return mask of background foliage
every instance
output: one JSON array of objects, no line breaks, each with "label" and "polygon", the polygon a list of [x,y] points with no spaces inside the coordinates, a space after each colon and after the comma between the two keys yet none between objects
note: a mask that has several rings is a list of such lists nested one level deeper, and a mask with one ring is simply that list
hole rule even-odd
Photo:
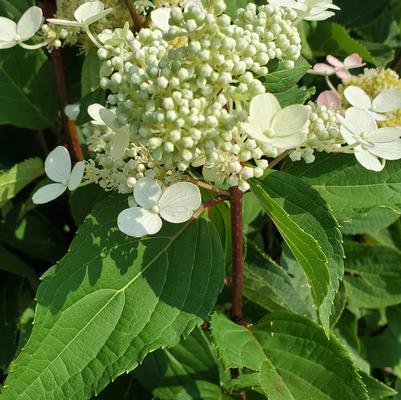
[{"label": "background foliage", "polygon": [[[246,235],[245,318],[251,327],[237,326],[225,316],[229,307],[229,288],[223,288],[223,278],[231,270],[229,208],[223,203],[190,226],[167,226],[157,235],[140,241],[127,238],[115,228],[115,217],[127,202],[124,196],[108,196],[96,187],[87,186],[46,206],[34,206],[30,199],[33,192],[44,183],[42,158],[61,140],[54,75],[46,52],[14,48],[0,52],[0,292],[0,366],[2,382],[12,370],[1,399],[88,399],[97,394],[99,399],[236,399],[240,390],[246,389],[250,399],[370,399],[401,398],[401,310],[401,163],[393,160],[382,173],[368,172],[349,155],[320,155],[314,164],[283,163],[281,169],[252,184],[252,193],[245,195],[244,226]],[[302,23],[304,54],[290,74],[277,66],[266,79],[266,86],[285,105],[306,101],[324,86],[323,79],[305,74],[310,65],[329,53],[341,57],[357,51],[371,67],[391,67],[401,51],[401,3],[397,0],[334,0],[341,9],[333,19],[320,23]],[[83,96],[82,104],[104,100],[104,93],[97,87],[96,73],[98,66],[93,51],[84,56],[76,49],[64,49],[71,103]],[[0,15],[16,19],[33,2],[26,0],[0,0]],[[230,0],[229,13],[246,4],[247,0]],[[245,368],[239,379],[231,379],[229,368]],[[77,122],[84,123],[89,117],[82,112]],[[35,325],[31,333],[36,306]]]}]

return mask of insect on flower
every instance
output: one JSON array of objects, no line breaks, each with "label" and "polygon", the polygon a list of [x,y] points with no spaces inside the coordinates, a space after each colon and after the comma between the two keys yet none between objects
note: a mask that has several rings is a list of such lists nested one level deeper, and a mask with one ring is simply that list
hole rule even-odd
[{"label": "insect on flower", "polygon": [[50,152],[45,161],[45,169],[46,175],[55,183],[48,184],[42,187],[35,192],[32,198],[33,204],[43,204],[51,201],[55,199],[65,192],[67,188],[72,191],[78,188],[82,180],[85,168],[85,163],[81,161],[75,164],[72,170],[71,167],[71,159],[68,150],[62,146],[58,146],[51,152]]}]

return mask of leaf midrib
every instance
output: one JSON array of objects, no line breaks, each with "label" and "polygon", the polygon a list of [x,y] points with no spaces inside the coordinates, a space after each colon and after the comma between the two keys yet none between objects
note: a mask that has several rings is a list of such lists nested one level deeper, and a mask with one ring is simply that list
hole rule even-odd
[{"label": "leaf midrib", "polygon": [[[48,370],[53,364],[76,339],[93,321],[102,312],[104,308],[108,306],[113,299],[120,293],[125,293],[124,291],[142,275],[148,269],[149,269],[160,256],[167,251],[167,250],[175,241],[182,233],[193,221],[188,222],[175,235],[171,237],[169,242],[144,268],[125,285],[119,289],[115,289],[115,293],[102,307],[84,326],[64,347],[57,355],[37,376],[23,391],[26,391],[42,376],[43,372]],[[117,249],[126,245],[132,245],[132,243],[125,243],[121,246],[117,246]],[[51,328],[45,336],[43,340],[51,333]],[[89,294],[81,298],[81,300],[88,296]],[[91,295],[97,291],[89,293]],[[98,254],[94,259],[99,256]]]}]

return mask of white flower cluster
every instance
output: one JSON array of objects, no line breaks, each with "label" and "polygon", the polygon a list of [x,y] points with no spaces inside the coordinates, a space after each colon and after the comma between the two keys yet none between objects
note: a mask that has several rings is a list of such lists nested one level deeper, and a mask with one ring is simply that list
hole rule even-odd
[{"label": "white flower cluster", "polygon": [[337,115],[337,111],[329,108],[325,106],[321,106],[311,102],[307,105],[310,109],[309,120],[310,121],[308,133],[305,142],[301,145],[303,146],[296,149],[289,154],[292,161],[298,161],[302,159],[307,163],[312,163],[315,159],[314,152],[316,151],[320,152],[324,151],[329,153],[340,148],[345,142],[340,131],[340,124]]},{"label": "white flower cluster", "polygon": [[279,59],[290,69],[300,54],[300,37],[292,23],[297,14],[291,10],[279,8],[268,5],[257,7],[250,3],[246,9],[238,9],[238,19],[233,23],[228,15],[224,14],[226,6],[223,0],[204,0],[202,8],[195,5],[188,6],[185,10],[177,7],[171,9],[170,28],[166,31],[143,29],[135,36],[127,29],[106,30],[98,37],[103,46],[98,52],[99,57],[105,61],[101,69],[101,86],[113,93],[108,98],[109,105],[115,107],[119,126],[129,125],[131,142],[143,144],[150,152],[152,159],[167,170],[185,171],[191,166],[204,166],[205,179],[221,183],[225,181],[230,186],[240,185],[243,191],[249,188],[245,181],[254,176],[260,176],[268,165],[260,157],[277,155],[277,150],[269,146],[258,146],[255,140],[249,140],[241,125],[248,117],[247,109],[249,100],[266,90],[259,78],[268,73],[267,64],[270,60]]}]

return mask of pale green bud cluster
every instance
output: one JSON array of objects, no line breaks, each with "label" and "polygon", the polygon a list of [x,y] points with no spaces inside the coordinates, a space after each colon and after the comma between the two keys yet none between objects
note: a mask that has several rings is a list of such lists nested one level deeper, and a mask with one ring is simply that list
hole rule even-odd
[{"label": "pale green bud cluster", "polygon": [[81,128],[81,132],[85,138],[90,152],[92,153],[92,159],[88,161],[85,173],[85,181],[97,184],[107,191],[115,190],[121,193],[127,193],[131,192],[133,187],[138,179],[148,176],[165,181],[174,178],[177,174],[160,167],[151,158],[149,152],[143,145],[131,143],[122,158],[117,160],[111,156],[111,142],[116,133],[106,126],[96,125],[88,123]]},{"label": "pale green bud cluster", "polygon": [[240,125],[248,119],[248,102],[256,95],[264,92],[265,88],[259,78],[268,74],[267,63],[271,60],[280,58],[290,69],[300,53],[300,39],[293,22],[297,15],[290,10],[267,5],[258,7],[252,4],[238,11],[238,18],[232,23],[230,17],[224,13],[226,6],[223,0],[203,0],[203,8],[193,5],[183,9],[176,7],[171,10],[170,29],[165,32],[155,29],[142,29],[136,36],[126,29],[106,30],[98,37],[104,46],[98,50],[98,57],[104,61],[101,71],[101,86],[111,92],[108,98],[109,104],[116,108],[117,118],[121,126],[129,124],[132,140],[145,146],[149,151],[152,159],[167,170],[184,172],[191,166],[205,166],[204,171],[212,171],[208,179],[246,188],[245,181],[254,176],[260,176],[268,165],[260,158],[266,153],[252,140],[248,140]]},{"label": "pale green bud cluster", "polygon": [[293,161],[298,161],[302,159],[307,163],[311,163],[315,160],[314,151],[322,152],[323,151],[329,153],[337,150],[345,143],[340,131],[340,125],[335,111],[324,106],[320,106],[310,102],[308,106],[310,107],[310,121],[308,134],[305,143],[300,147],[291,152],[290,157]]}]

